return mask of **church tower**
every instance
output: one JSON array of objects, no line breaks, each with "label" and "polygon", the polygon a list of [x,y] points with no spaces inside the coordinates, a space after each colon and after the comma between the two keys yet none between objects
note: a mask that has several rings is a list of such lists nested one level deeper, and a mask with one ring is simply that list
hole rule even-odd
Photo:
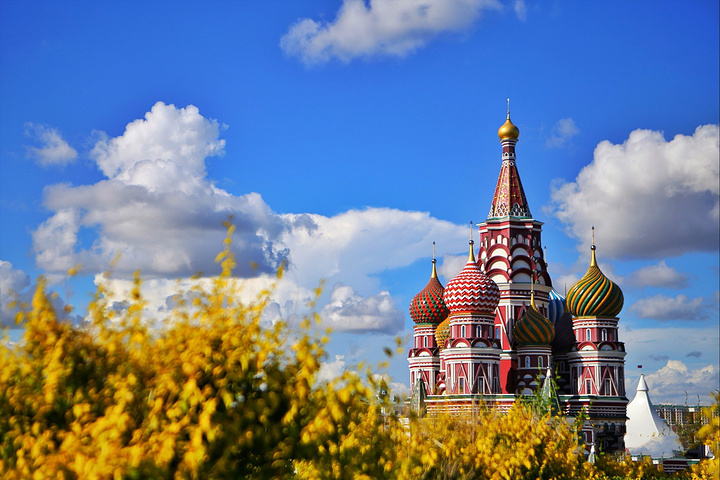
[{"label": "church tower", "polygon": [[518,360],[514,345],[513,331],[516,322],[531,302],[531,285],[535,283],[535,302],[537,311],[547,317],[549,298],[552,286],[545,264],[541,240],[542,223],[533,219],[516,164],[515,146],[519,137],[519,129],[510,120],[509,99],[506,122],[497,130],[502,147],[501,167],[488,218],[485,222],[479,225],[480,239],[478,266],[498,285],[500,292],[500,302],[495,315],[496,336],[501,340],[500,385],[502,393],[515,393],[518,368]]},{"label": "church tower", "polygon": [[593,226],[593,240],[590,265],[586,273],[568,292],[566,301],[568,309],[573,318],[572,323],[576,341],[574,346],[567,354],[570,373],[571,394],[577,398],[573,409],[585,408],[589,413],[590,422],[584,428],[587,444],[602,444],[603,451],[608,452],[624,449],[623,440],[627,402],[624,384],[624,366],[625,348],[618,335],[618,315],[623,306],[624,300],[621,289],[604,275],[597,265]]}]

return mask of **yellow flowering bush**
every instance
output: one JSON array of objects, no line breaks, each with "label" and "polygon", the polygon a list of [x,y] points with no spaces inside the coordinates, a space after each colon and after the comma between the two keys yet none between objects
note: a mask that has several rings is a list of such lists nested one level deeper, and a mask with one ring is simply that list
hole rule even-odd
[{"label": "yellow flowering bush", "polygon": [[[480,406],[468,414],[398,419],[386,398],[375,394],[388,388],[372,369],[361,366],[326,384],[316,380],[327,338],[313,329],[318,317],[305,318],[299,329],[289,329],[282,321],[264,328],[260,320],[270,292],[263,292],[253,304],[241,304],[231,272],[235,262],[230,251],[231,226],[224,250],[218,257],[223,271],[208,290],[198,288],[155,329],[148,329],[139,276],[122,312],[115,311],[101,286],[90,306],[87,325],[76,326],[60,321],[40,280],[30,308],[19,315],[25,329],[23,341],[13,347],[0,341],[0,479],[200,479],[277,478],[332,479],[554,479],[635,478],[647,478],[641,466],[605,459],[596,467],[584,461],[576,425],[519,401],[506,415]],[[717,417],[708,438],[717,443]]]}]

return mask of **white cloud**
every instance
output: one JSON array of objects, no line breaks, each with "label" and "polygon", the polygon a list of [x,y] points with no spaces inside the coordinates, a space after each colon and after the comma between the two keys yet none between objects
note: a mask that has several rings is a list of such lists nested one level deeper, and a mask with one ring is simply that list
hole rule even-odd
[{"label": "white cloud", "polygon": [[527,21],[527,6],[524,0],[515,0],[514,5],[514,10],[518,18],[522,21]]},{"label": "white cloud", "polygon": [[[701,401],[706,404],[710,392],[718,389],[718,368],[712,365],[708,365],[698,368],[690,368],[683,362],[676,360],[668,360],[666,365],[657,371],[646,375],[650,395],[654,403],[668,403],[685,404],[687,391],[689,395],[688,404],[694,404],[698,401],[696,395],[700,395]],[[632,392],[628,392],[631,397]]]},{"label": "white cloud", "polygon": [[702,320],[707,318],[707,314],[704,310],[703,299],[702,297],[691,299],[686,296],[681,294],[674,297],[670,297],[660,294],[654,296],[642,298],[635,302],[629,309],[642,318],[649,318],[657,320]]},{"label": "white cloud", "polygon": [[[275,270],[282,261],[289,260],[287,275],[273,292],[267,320],[290,319],[305,314],[314,289],[324,280],[329,284],[343,283],[352,287],[352,294],[333,298],[332,319],[360,318],[364,325],[358,330],[398,331],[403,322],[388,292],[383,292],[377,276],[384,271],[406,266],[428,255],[433,240],[443,247],[439,254],[451,252],[465,244],[466,228],[433,218],[427,212],[411,212],[385,208],[354,209],[331,217],[313,214],[275,214],[258,193],[235,196],[215,187],[206,175],[205,159],[222,153],[225,144],[219,137],[221,129],[217,121],[205,119],[195,107],[178,108],[158,102],[143,120],[132,121],[121,136],[110,139],[101,136],[90,154],[108,178],[91,185],[72,186],[64,184],[48,186],[44,194],[45,206],[54,213],[32,233],[36,262],[48,274],[60,276],[79,262],[87,273],[94,274],[112,268],[111,291],[128,291],[133,271],[141,269],[150,313],[162,316],[178,287],[174,279],[186,277],[199,271],[210,277],[220,272],[214,261],[226,232],[222,224],[230,215],[237,228],[232,241],[238,264],[235,274],[246,279],[242,290],[253,296],[273,283]],[[332,297],[325,294],[318,306]],[[338,329],[347,328],[339,321]]]},{"label": "white cloud", "polygon": [[665,140],[661,132],[646,130],[634,130],[623,144],[617,146],[605,140],[596,146],[593,162],[581,170],[574,182],[556,184],[552,191],[553,214],[566,224],[568,233],[582,241],[581,249],[586,252],[591,242],[591,226],[595,224],[598,249],[600,256],[615,257],[664,258],[694,251],[717,251],[720,187],[718,157],[718,125],[699,126],[692,136],[678,135],[670,141]]},{"label": "white cloud", "polygon": [[467,263],[468,259],[468,254],[462,255],[443,255],[437,267],[438,275],[442,277],[444,281],[443,284],[445,285],[456,276],[460,273]]},{"label": "white cloud", "polygon": [[688,277],[672,268],[668,266],[664,259],[655,265],[650,265],[643,267],[632,273],[628,277],[628,285],[635,287],[657,287],[681,289],[688,287]]},{"label": "white cloud", "polygon": [[317,382],[328,382],[340,377],[344,373],[346,366],[345,355],[335,355],[334,361],[330,362],[322,362],[316,378]]},{"label": "white cloud", "polygon": [[377,295],[360,297],[351,286],[338,284],[333,289],[329,301],[321,311],[321,316],[327,325],[338,331],[366,332],[371,331],[383,332],[392,334],[401,331],[404,325],[404,318],[402,313],[397,309],[388,291],[382,291]]},{"label": "white cloud", "polygon": [[58,130],[44,125],[29,122],[25,124],[25,134],[30,137],[41,143],[42,147],[27,147],[27,156],[34,158],[41,166],[49,166],[54,165],[63,166],[68,164],[77,158],[77,151],[64,141]]},{"label": "white cloud", "polygon": [[495,0],[409,0],[401,1],[379,0],[344,0],[335,20],[331,22],[317,21],[307,18],[297,21],[280,40],[280,46],[286,54],[297,57],[306,64],[324,63],[334,58],[346,62],[359,57],[386,56],[404,56],[422,47],[435,37],[445,32],[460,32],[471,26],[484,10],[500,10],[501,4]]},{"label": "white cloud", "polygon": [[28,288],[31,282],[29,276],[21,270],[15,269],[11,263],[0,259],[0,326],[15,327],[15,315],[18,310],[17,306],[11,307],[12,302],[23,302],[29,304],[31,299],[32,293]]},{"label": "white cloud", "polygon": [[549,148],[558,148],[563,146],[573,137],[579,134],[580,130],[576,125],[572,118],[565,118],[560,120],[553,126],[551,136],[546,142],[546,146]]}]

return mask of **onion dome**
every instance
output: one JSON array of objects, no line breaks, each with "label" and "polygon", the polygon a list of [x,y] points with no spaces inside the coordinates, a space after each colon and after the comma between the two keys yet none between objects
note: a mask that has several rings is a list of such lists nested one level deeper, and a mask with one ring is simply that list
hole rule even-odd
[{"label": "onion dome", "polygon": [[597,265],[595,252],[596,248],[593,241],[590,266],[584,276],[575,284],[571,287],[567,294],[566,303],[571,314],[576,317],[616,317],[622,309],[624,302],[623,294],[620,288],[603,274]]},{"label": "onion dome", "polygon": [[552,289],[549,294],[548,313],[548,318],[552,323],[556,325],[558,321],[563,314],[565,310],[564,305],[566,300],[554,289]]},{"label": "onion dome", "polygon": [[439,324],[448,316],[449,311],[443,300],[444,289],[437,276],[436,265],[436,261],[433,257],[432,264],[432,272],[431,277],[425,288],[414,297],[410,305],[410,316],[416,324]]},{"label": "onion dome", "polygon": [[500,127],[498,131],[498,135],[500,140],[511,139],[517,140],[519,137],[519,131],[518,127],[513,124],[510,119],[510,107],[509,103],[510,99],[508,97],[508,103],[507,118],[505,123]]},{"label": "onion dome", "polygon": [[449,338],[450,334],[450,318],[448,317],[440,323],[437,328],[435,332],[435,338],[438,345],[440,349],[444,349]]},{"label": "onion dome", "polygon": [[571,313],[565,311],[555,323],[555,335],[552,344],[553,349],[560,351],[568,350],[577,342],[573,328]]},{"label": "onion dome", "polygon": [[516,324],[514,328],[513,338],[517,347],[530,346],[549,346],[554,338],[555,330],[552,323],[543,315],[537,309],[534,302],[534,293],[531,297],[531,305]]},{"label": "onion dome", "polygon": [[497,284],[482,272],[475,259],[473,249],[473,243],[471,239],[468,261],[462,271],[446,285],[443,297],[445,304],[452,314],[462,312],[485,314],[493,314],[500,300],[500,293]]}]

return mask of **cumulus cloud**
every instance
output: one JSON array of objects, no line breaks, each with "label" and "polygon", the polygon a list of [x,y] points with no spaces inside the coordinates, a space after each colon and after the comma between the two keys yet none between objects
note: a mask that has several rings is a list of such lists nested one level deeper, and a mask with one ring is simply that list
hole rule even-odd
[{"label": "cumulus cloud", "polygon": [[42,166],[64,166],[74,161],[77,157],[77,151],[68,144],[62,137],[58,130],[45,125],[29,122],[25,124],[25,134],[41,144],[41,147],[29,146],[26,151],[28,157],[33,158]]},{"label": "cumulus cloud", "polygon": [[445,255],[442,256],[437,268],[439,274],[444,280],[445,284],[457,276],[467,263],[468,259],[468,255]]},{"label": "cumulus cloud", "polygon": [[352,210],[330,217],[313,214],[276,214],[257,192],[236,196],[214,186],[207,177],[205,161],[224,152],[224,141],[218,137],[224,128],[216,121],[204,118],[194,106],[179,108],[158,101],[144,117],[128,124],[123,134],[113,139],[100,134],[90,155],[107,178],[92,185],[55,184],[44,189],[44,204],[53,214],[32,233],[36,264],[48,274],[61,276],[79,262],[86,273],[98,273],[112,267],[112,279],[105,279],[106,289],[121,298],[130,288],[133,271],[142,270],[149,312],[161,316],[178,302],[176,279],[201,272],[210,277],[220,271],[214,260],[226,233],[223,221],[230,218],[236,228],[232,242],[238,265],[235,274],[244,279],[243,291],[249,301],[275,281],[274,272],[281,262],[288,261],[288,275],[274,288],[266,321],[291,320],[307,312],[307,303],[314,298],[313,291],[323,279],[329,284],[351,285],[353,290],[341,289],[321,299],[332,303],[328,310],[342,331],[346,320],[358,319],[364,325],[356,330],[396,331],[402,327],[402,317],[395,308],[391,297],[379,284],[378,275],[383,271],[406,266],[427,255],[433,240],[444,246],[446,254],[465,242],[466,228],[433,218],[428,213],[379,208]]},{"label": "cumulus cloud", "polygon": [[321,365],[317,375],[317,382],[329,382],[339,377],[344,373],[346,366],[345,355],[335,355],[333,362],[321,362]]},{"label": "cumulus cloud", "polygon": [[645,287],[655,287],[680,289],[688,287],[688,279],[687,275],[683,274],[668,266],[664,259],[656,264],[643,267],[630,274],[627,279],[627,284],[631,286],[640,288]]},{"label": "cumulus cloud", "polygon": [[518,18],[522,21],[527,21],[527,6],[524,0],[515,0],[513,8]]},{"label": "cumulus cloud", "polygon": [[364,296],[357,295],[353,287],[339,284],[334,287],[329,301],[322,310],[321,315],[324,321],[335,330],[358,332],[377,331],[391,334],[402,330],[404,323],[403,314],[397,309],[388,291],[382,291],[378,295]]},{"label": "cumulus cloud", "polygon": [[680,294],[675,297],[670,297],[660,294],[654,296],[642,298],[635,302],[629,309],[636,313],[639,317],[665,321],[680,320],[702,320],[707,318],[707,314],[704,310],[703,299],[702,297],[691,299],[684,295]]},{"label": "cumulus cloud", "polygon": [[[646,375],[646,379],[654,403],[669,403],[684,404],[686,399],[686,392],[710,392],[718,389],[718,370],[716,366],[709,365],[694,369],[689,367],[683,362],[676,360],[668,360],[666,365],[654,373]],[[701,398],[703,402],[708,401],[707,397]],[[690,402],[697,399],[690,398]]]},{"label": "cumulus cloud", "polygon": [[572,118],[564,118],[566,119],[561,119],[553,126],[551,135],[546,142],[546,146],[549,148],[558,148],[563,146],[573,137],[580,133],[579,129]]},{"label": "cumulus cloud", "polygon": [[29,289],[31,281],[28,275],[21,270],[15,269],[11,263],[0,259],[0,326],[9,327],[15,327],[15,316],[18,310],[18,307],[10,307],[13,302],[23,302],[29,304],[32,293]]},{"label": "cumulus cloud", "polygon": [[378,0],[344,0],[333,22],[317,21],[307,18],[298,20],[280,40],[280,47],[287,54],[298,58],[306,64],[324,63],[334,58],[347,62],[359,57],[388,56],[402,57],[417,50],[442,33],[464,31],[480,17],[483,11],[500,9],[502,5],[496,0],[412,0],[400,1]]},{"label": "cumulus cloud", "polygon": [[[678,135],[668,142],[660,131],[634,130],[623,144],[617,145],[605,140],[596,146],[593,162],[580,172],[574,182],[554,184],[552,195],[552,213],[566,225],[568,233],[581,241],[580,248],[585,252],[591,241],[591,226],[595,224],[598,249],[601,256],[614,257],[659,259],[694,251],[717,251],[719,240],[720,196],[718,132],[718,125],[705,125],[697,128],[692,136]],[[668,228],[668,219],[672,219],[672,228]]]}]

